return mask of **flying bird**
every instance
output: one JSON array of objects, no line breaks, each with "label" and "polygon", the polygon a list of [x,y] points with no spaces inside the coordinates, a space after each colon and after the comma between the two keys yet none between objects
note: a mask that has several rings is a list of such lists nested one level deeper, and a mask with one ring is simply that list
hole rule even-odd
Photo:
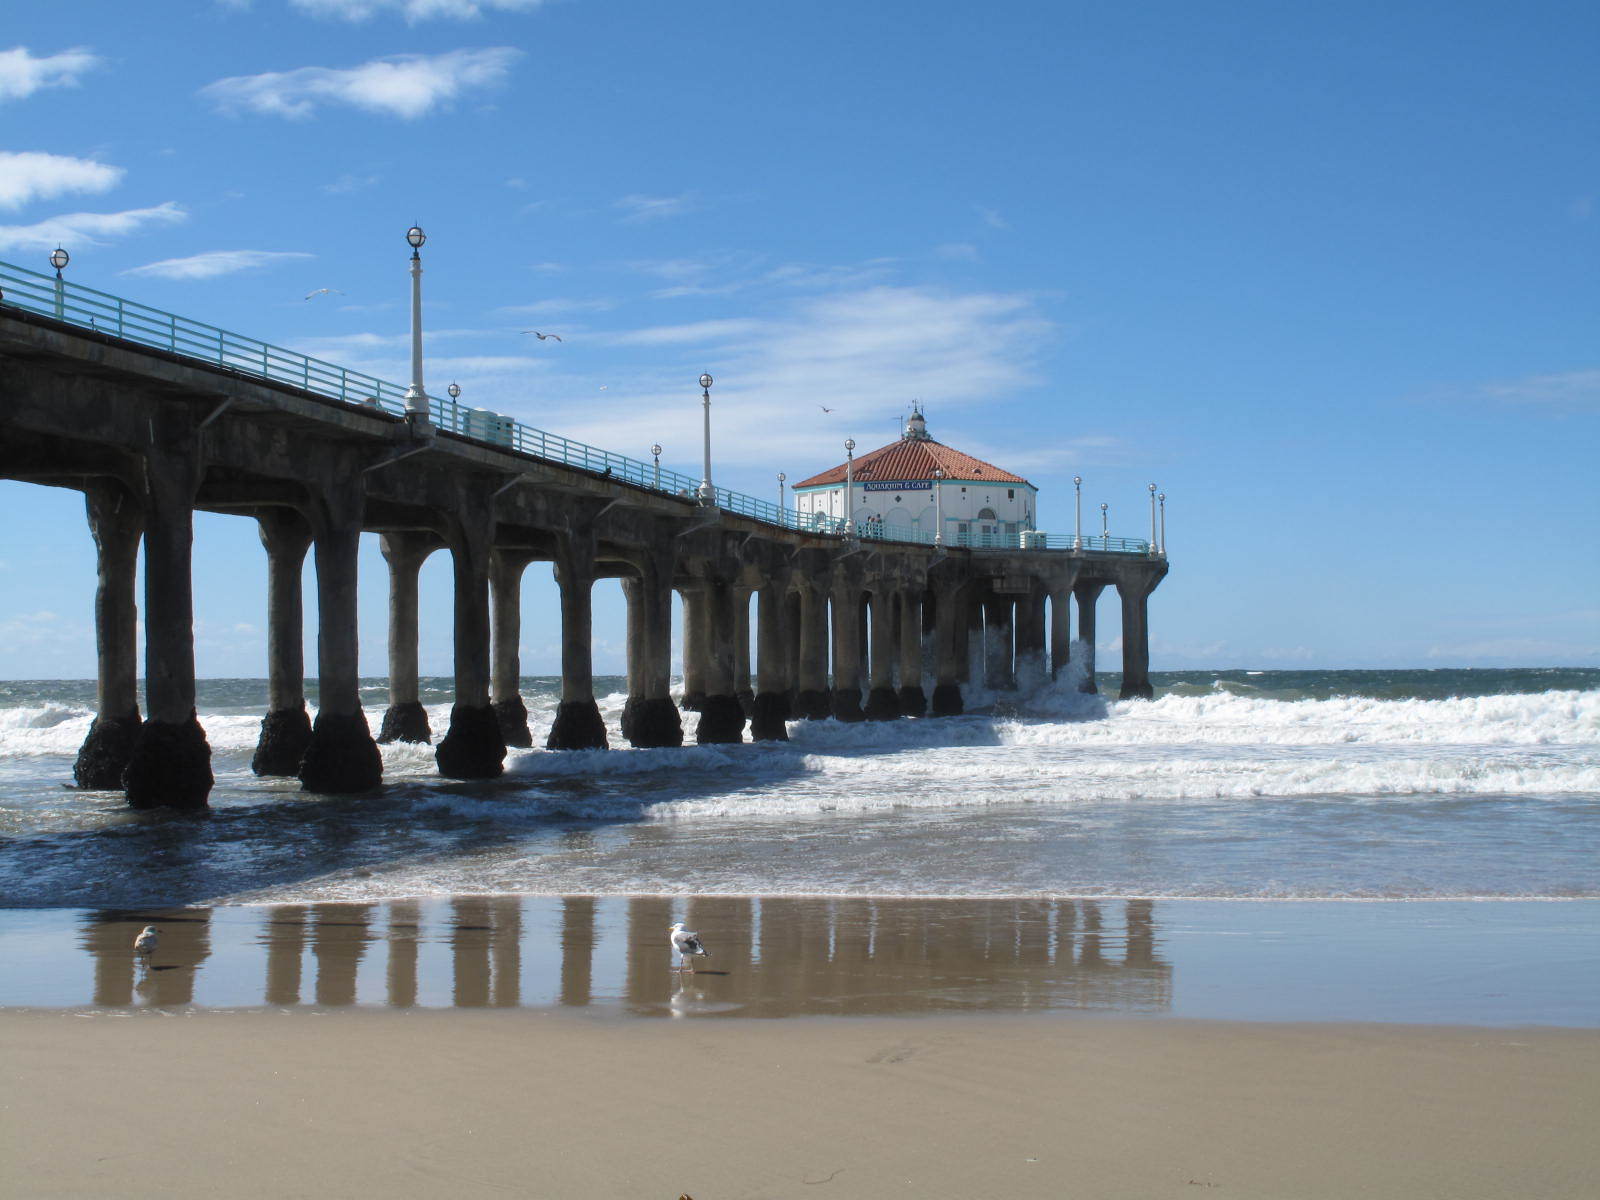
[{"label": "flying bird", "polygon": [[328,294],[332,294],[345,295],[342,291],[328,287],[325,287],[314,290],[306,295],[304,299],[309,300],[319,295]]},{"label": "flying bird", "polygon": [[697,933],[685,930],[683,924],[679,922],[672,925],[669,932],[670,944],[679,957],[679,970],[682,970],[693,956],[710,956],[708,951],[703,946]]},{"label": "flying bird", "polygon": [[156,926],[145,926],[137,936],[133,945],[135,955],[146,959],[146,965],[156,949],[159,941],[159,934]]},{"label": "flying bird", "polygon": [[541,341],[553,339],[559,342],[563,340],[560,336],[552,333],[546,333],[535,330],[524,330],[522,334],[533,334]]},{"label": "flying bird", "polygon": [[818,404],[820,409],[825,413],[831,413],[835,411],[834,409],[823,405]]}]

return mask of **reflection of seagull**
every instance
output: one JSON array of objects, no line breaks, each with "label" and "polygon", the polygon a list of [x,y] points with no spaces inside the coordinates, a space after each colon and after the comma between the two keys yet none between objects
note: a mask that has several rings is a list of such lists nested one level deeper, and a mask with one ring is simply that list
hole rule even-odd
[{"label": "reflection of seagull", "polygon": [[336,294],[341,295],[346,294],[339,290],[327,287],[323,287],[315,290],[306,295],[304,299],[309,300],[319,295],[328,294]]},{"label": "reflection of seagull", "polygon": [[145,926],[134,941],[134,955],[146,959],[146,965],[156,949],[159,941],[159,934],[156,926]]},{"label": "reflection of seagull", "polygon": [[552,333],[546,333],[535,330],[524,330],[522,334],[533,334],[541,341],[554,339],[559,342],[563,340],[560,336]]},{"label": "reflection of seagull", "polygon": [[682,970],[693,956],[711,956],[701,942],[697,933],[685,930],[681,921],[670,927],[670,944],[679,957],[679,970]]}]

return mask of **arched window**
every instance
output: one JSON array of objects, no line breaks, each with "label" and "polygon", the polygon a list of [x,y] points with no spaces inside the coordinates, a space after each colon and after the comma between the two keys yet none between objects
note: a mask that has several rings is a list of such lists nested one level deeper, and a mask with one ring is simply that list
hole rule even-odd
[{"label": "arched window", "polygon": [[991,508],[985,507],[978,512],[976,519],[980,521],[993,521],[997,520],[997,513]]}]

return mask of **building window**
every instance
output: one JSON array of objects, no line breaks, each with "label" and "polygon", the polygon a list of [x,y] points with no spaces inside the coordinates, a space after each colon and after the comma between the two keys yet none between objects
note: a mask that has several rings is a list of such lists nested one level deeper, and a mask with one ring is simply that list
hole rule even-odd
[{"label": "building window", "polygon": [[1008,489],[1007,494],[1008,500],[1015,500],[1015,489]]}]

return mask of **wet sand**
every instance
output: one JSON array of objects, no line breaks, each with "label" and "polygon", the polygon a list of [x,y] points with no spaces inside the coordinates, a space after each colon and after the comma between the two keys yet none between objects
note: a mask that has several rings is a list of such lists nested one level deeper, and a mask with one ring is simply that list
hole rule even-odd
[{"label": "wet sand", "polygon": [[1591,1197],[1600,1193],[1600,1034],[1593,1031],[1221,1023],[1093,1017],[988,1016],[699,1022],[629,1021],[560,1010],[296,1010],[0,1012],[1,1194],[20,1197],[469,1197],[515,1195],[578,1198],[931,1197],[1329,1197]]}]

